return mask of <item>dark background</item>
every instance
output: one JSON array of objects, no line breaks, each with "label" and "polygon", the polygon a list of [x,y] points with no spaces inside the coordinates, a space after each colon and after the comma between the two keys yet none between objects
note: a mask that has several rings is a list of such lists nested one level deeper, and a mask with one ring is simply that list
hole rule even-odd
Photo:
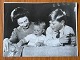
[{"label": "dark background", "polygon": [[[61,3],[60,2],[60,6],[57,5],[57,3],[47,3],[43,4],[45,3],[35,3],[37,4],[33,3],[5,3],[4,6],[4,38],[9,38],[13,30],[13,28],[14,28],[18,26],[17,23],[12,22],[12,21],[10,17],[11,12],[14,8],[18,7],[22,7],[27,9],[29,12],[29,19],[30,21],[34,21],[34,22],[38,20],[36,19],[40,19],[46,22],[48,28],[49,24],[50,23],[48,23],[50,19],[49,16],[50,13],[57,8],[61,8],[61,9],[65,10],[68,16],[68,21],[67,25],[71,26],[74,30],[76,34],[76,23],[74,9],[74,5],[75,7],[74,3],[63,3],[65,4]],[[53,4],[56,6],[54,7],[53,8]]]}]

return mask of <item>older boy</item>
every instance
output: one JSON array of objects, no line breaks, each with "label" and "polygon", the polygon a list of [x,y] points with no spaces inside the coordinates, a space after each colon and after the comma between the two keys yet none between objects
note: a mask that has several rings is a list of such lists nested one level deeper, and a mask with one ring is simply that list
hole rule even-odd
[{"label": "older boy", "polygon": [[[52,20],[50,21],[48,22],[50,22],[50,26],[48,27],[46,31],[47,41],[45,43],[49,46],[57,46],[65,44],[63,43],[68,43],[72,41],[68,41],[71,39],[67,36],[71,35],[75,35],[74,31],[73,30],[70,26],[65,25],[66,21],[66,14],[63,10],[62,12],[62,9],[57,9],[50,14]],[[75,38],[74,41],[73,43],[75,43]]]}]

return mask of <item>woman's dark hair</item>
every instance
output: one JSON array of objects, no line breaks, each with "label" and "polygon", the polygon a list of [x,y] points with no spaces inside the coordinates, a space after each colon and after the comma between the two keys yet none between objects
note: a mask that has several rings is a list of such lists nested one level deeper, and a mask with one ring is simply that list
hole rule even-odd
[{"label": "woman's dark hair", "polygon": [[11,13],[11,17],[13,21],[25,16],[28,17],[29,15],[29,13],[25,8],[19,7],[15,8]]}]

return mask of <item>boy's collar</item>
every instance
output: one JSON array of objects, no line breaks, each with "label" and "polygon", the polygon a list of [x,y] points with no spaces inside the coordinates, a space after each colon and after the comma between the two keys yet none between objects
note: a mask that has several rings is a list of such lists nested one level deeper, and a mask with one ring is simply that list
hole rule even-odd
[{"label": "boy's collar", "polygon": [[64,30],[65,25],[63,25],[63,27],[58,31],[61,32]]}]

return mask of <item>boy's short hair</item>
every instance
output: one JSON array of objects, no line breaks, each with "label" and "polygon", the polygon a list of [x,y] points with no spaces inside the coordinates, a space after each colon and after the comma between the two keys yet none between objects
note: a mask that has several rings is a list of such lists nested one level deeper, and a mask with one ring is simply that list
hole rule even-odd
[{"label": "boy's short hair", "polygon": [[[54,20],[58,20],[56,21],[61,22],[63,19],[66,23],[67,17],[66,12],[61,9],[57,9],[53,11],[52,11],[50,15],[49,16],[54,18]],[[55,16],[52,15],[53,13],[54,15]]]},{"label": "boy's short hair", "polygon": [[35,24],[33,25],[38,25],[44,29],[45,29],[46,23],[43,21],[38,21],[33,23]]},{"label": "boy's short hair", "polygon": [[63,19],[66,23],[67,17],[68,16],[63,16],[61,17],[57,19],[55,19],[59,22],[61,22]]}]

